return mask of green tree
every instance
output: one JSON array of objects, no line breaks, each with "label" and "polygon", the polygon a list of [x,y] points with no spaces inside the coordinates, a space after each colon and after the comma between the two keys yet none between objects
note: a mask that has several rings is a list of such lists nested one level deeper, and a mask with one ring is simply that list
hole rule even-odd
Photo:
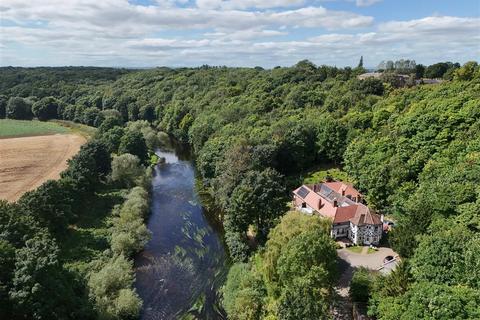
[{"label": "green tree", "polygon": [[278,319],[295,320],[300,319],[311,320],[330,319],[330,314],[329,309],[331,301],[331,293],[329,286],[328,274],[323,268],[315,266],[303,276],[295,278],[292,284],[286,287],[283,291],[279,300],[278,313]]},{"label": "green tree", "polygon": [[480,316],[480,309],[477,307],[480,302],[480,291],[469,288],[460,286],[452,287],[442,284],[435,284],[426,282],[422,282],[414,285],[405,295],[396,298],[390,297],[381,300],[378,309],[377,319],[381,320],[394,319],[437,319],[441,320],[458,319],[478,319]]},{"label": "green tree", "polygon": [[111,167],[111,156],[105,143],[97,139],[93,139],[81,147],[80,151],[68,162],[69,167],[60,175],[75,187],[76,194],[71,196],[76,196],[77,200],[88,193],[94,191],[101,181],[110,173]]},{"label": "green tree", "polygon": [[350,290],[349,294],[353,301],[361,304],[365,304],[369,301],[373,284],[373,277],[368,269],[364,268],[360,268],[357,270],[355,270],[350,284]]},{"label": "green tree", "polygon": [[363,66],[363,56],[361,56],[360,60],[357,67],[360,68],[364,67]]},{"label": "green tree", "polygon": [[227,215],[228,215],[231,222],[235,229],[240,230],[245,232],[250,224],[254,224],[259,232],[265,234],[273,224],[275,220],[285,212],[284,193],[281,182],[282,176],[273,169],[268,168],[260,172],[256,171],[248,171],[241,182],[234,190],[232,194]]},{"label": "green tree", "polygon": [[465,251],[467,247],[465,246],[473,236],[466,228],[459,226],[451,228],[446,229],[429,235],[422,236],[419,244],[411,261],[412,273],[417,281],[427,281],[439,284],[446,284],[450,285],[463,284],[467,284],[470,277],[469,271],[465,267]]},{"label": "green tree", "polygon": [[290,240],[279,257],[277,267],[280,283],[287,286],[293,282],[295,278],[304,276],[308,273],[310,269],[316,266],[325,270],[327,277],[326,285],[332,285],[336,277],[337,265],[336,259],[337,255],[335,244],[328,234],[324,233],[320,233],[316,230],[311,230],[302,233]]},{"label": "green tree", "polygon": [[121,119],[117,118],[119,117],[107,116],[99,127],[98,129],[100,133],[104,133],[118,126],[122,126],[122,124]]},{"label": "green tree", "polygon": [[100,122],[99,117],[101,117],[101,112],[98,108],[94,107],[91,107],[84,109],[81,118],[81,122],[89,126],[96,126],[94,125]]},{"label": "green tree", "polygon": [[149,104],[140,108],[140,119],[145,120],[151,123],[152,122],[156,119],[155,108],[153,105]]},{"label": "green tree", "polygon": [[112,171],[111,176],[113,181],[118,182],[123,186],[130,188],[134,186],[139,177],[143,175],[145,168],[141,165],[139,157],[126,153],[118,156],[114,156],[112,162]]},{"label": "green tree", "polygon": [[25,193],[18,201],[19,205],[23,207],[26,210],[32,213],[32,216],[44,226],[54,233],[58,234],[66,232],[68,223],[72,218],[72,211],[71,207],[73,200],[69,190],[62,180],[49,180],[36,189]]},{"label": "green tree", "polygon": [[15,248],[12,244],[5,240],[0,240],[0,317],[3,319],[7,319],[9,314],[12,312],[11,308],[11,304],[8,293],[12,285],[13,272],[15,267]]},{"label": "green tree", "polygon": [[131,289],[134,279],[132,268],[132,263],[126,259],[122,254],[111,258],[104,264],[100,262],[99,269],[91,273],[88,283],[90,289],[90,293],[96,304],[99,313],[102,318],[109,319],[132,319],[138,316],[138,312],[140,311],[141,301],[137,294]]},{"label": "green tree", "polygon": [[59,102],[56,98],[49,96],[51,97],[46,97],[36,102],[32,105],[32,109],[33,115],[42,121],[58,118],[58,112]]},{"label": "green tree", "polygon": [[302,213],[296,212],[289,212],[281,218],[281,221],[270,231],[263,258],[264,267],[263,268],[264,276],[268,284],[274,283],[278,282],[278,260],[289,241],[301,234],[302,232],[314,231],[319,234],[330,234],[330,223],[327,219],[322,219],[317,216],[308,216]]},{"label": "green tree", "polygon": [[148,159],[148,150],[142,133],[136,130],[127,130],[124,135],[121,139],[119,147],[119,153],[129,153],[136,156],[140,159],[142,163],[146,163]]},{"label": "green tree", "polygon": [[316,143],[318,150],[318,157],[326,162],[331,161],[338,163],[342,158],[346,148],[348,144],[347,137],[347,130],[341,122],[336,120],[331,117],[326,116],[322,118],[318,126],[318,130]]},{"label": "green tree", "polygon": [[32,119],[33,115],[31,109],[31,103],[27,100],[23,98],[19,97],[11,97],[8,101],[6,108],[6,117],[12,119],[24,120],[28,120]]},{"label": "green tree", "polygon": [[230,268],[225,286],[222,288],[223,298],[223,305],[228,315],[229,319],[236,320],[252,320],[261,319],[263,301],[266,293],[261,280],[255,273],[251,271],[249,265],[242,263],[237,263]]},{"label": "green tree", "polygon": [[102,133],[100,139],[106,146],[109,152],[112,153],[117,153],[121,142],[121,140],[125,132],[123,128],[118,126],[116,126],[111,129],[107,131]]},{"label": "green tree", "polygon": [[475,78],[479,78],[480,74],[480,69],[477,62],[473,61],[470,61],[466,63],[460,68],[456,69],[454,73],[454,77],[456,80],[467,81],[471,80]]},{"label": "green tree", "polygon": [[26,241],[24,247],[16,251],[15,260],[15,266],[12,289],[10,291],[10,298],[13,303],[14,313],[22,316],[22,318],[35,319],[74,319],[78,317],[82,318],[86,315],[79,313],[81,306],[77,305],[78,301],[69,284],[69,280],[65,278],[64,274],[58,259],[59,250],[54,240],[50,239],[47,233],[39,233],[33,238]]},{"label": "green tree", "polygon": [[5,95],[0,95],[0,119],[2,119],[6,117],[6,110],[8,99]]}]

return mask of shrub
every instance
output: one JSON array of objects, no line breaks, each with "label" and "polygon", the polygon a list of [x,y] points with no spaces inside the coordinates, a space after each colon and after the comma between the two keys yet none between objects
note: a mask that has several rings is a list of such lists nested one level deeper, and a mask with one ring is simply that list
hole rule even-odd
[{"label": "shrub", "polygon": [[111,258],[107,261],[95,261],[96,268],[91,272],[88,283],[90,290],[90,294],[95,303],[101,318],[108,319],[128,319],[137,317],[140,310],[141,301],[137,294],[131,288],[134,282],[133,263],[125,258],[123,255],[118,255]]},{"label": "shrub", "polygon": [[121,289],[115,302],[115,314],[118,318],[123,319],[135,319],[140,312],[142,306],[142,302],[134,290],[130,289]]},{"label": "shrub", "polygon": [[144,218],[148,210],[148,194],[142,187],[135,187],[128,193],[126,201],[120,206],[122,207],[116,209],[118,216],[112,219],[111,235],[111,243],[112,251],[117,254],[123,254],[127,256],[130,256],[141,250],[150,238],[150,232],[144,224]]}]

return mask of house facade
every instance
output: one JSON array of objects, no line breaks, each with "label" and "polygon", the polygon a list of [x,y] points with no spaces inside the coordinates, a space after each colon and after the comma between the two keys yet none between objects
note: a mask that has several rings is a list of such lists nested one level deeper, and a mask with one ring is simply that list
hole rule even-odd
[{"label": "house facade", "polygon": [[378,245],[382,236],[383,228],[383,223],[381,217],[370,210],[363,202],[363,196],[350,184],[338,181],[309,185],[303,185],[293,191],[293,204],[296,209],[307,214],[317,214],[321,216],[332,220],[332,224],[331,235],[334,239],[347,238],[355,244],[360,245]]}]

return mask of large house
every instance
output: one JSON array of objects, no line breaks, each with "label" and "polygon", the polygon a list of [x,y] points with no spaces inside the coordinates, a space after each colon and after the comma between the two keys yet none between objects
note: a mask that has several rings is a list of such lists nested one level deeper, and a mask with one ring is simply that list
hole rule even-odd
[{"label": "large house", "polygon": [[332,220],[332,227],[331,234],[333,238],[349,238],[354,244],[363,245],[378,245],[382,236],[383,228],[382,218],[370,210],[367,206],[362,203],[364,197],[351,185],[343,182],[336,181],[310,185],[303,185],[293,191],[293,204],[298,210],[308,214],[317,214]]}]

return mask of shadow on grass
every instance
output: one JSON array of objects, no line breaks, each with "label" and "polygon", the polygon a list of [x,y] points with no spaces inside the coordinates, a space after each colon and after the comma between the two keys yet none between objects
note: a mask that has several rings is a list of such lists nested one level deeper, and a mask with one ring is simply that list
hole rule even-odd
[{"label": "shadow on grass", "polygon": [[76,269],[83,269],[87,266],[82,266],[99,256],[103,251],[109,248],[109,244],[108,239],[109,235],[108,226],[108,219],[114,206],[121,203],[124,200],[120,191],[106,191],[104,192],[95,194],[84,201],[85,207],[78,209],[77,221],[69,227],[67,234],[59,241],[59,245],[62,252],[61,256],[64,263],[72,266]]}]

